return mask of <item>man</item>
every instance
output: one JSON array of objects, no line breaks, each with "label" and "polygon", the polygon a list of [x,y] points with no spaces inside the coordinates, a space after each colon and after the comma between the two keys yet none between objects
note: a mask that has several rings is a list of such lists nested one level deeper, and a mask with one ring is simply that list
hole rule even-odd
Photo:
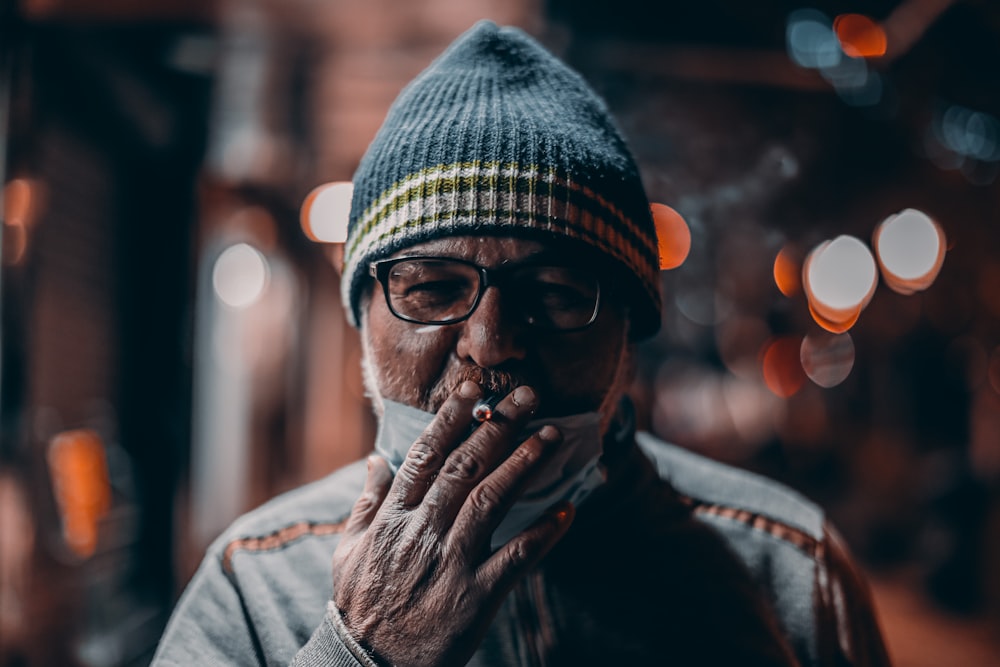
[{"label": "man", "polygon": [[607,664],[736,665],[879,665],[888,663],[866,589],[819,509],[784,488],[635,433],[625,392],[633,342],[656,332],[660,321],[657,239],[636,166],[603,104],[582,80],[520,31],[483,22],[474,26],[401,93],[357,171],[343,276],[343,297],[364,344],[366,383],[380,420],[375,456],[280,498],[239,520],[213,545],[175,612],[155,659],[157,665],[552,665]]}]

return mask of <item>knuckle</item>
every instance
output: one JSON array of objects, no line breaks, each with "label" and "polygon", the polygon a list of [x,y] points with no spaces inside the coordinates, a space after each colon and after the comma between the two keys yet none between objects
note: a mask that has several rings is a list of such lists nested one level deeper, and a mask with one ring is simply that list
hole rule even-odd
[{"label": "knuckle", "polygon": [[375,509],[380,505],[379,496],[373,492],[365,492],[356,500],[354,508],[356,513],[366,514]]},{"label": "knuckle", "polygon": [[441,472],[444,475],[459,480],[471,480],[478,479],[481,475],[484,469],[484,464],[476,454],[464,448],[460,448],[452,453],[447,459]]},{"label": "knuckle", "polygon": [[441,455],[437,447],[430,441],[422,439],[414,443],[411,447],[408,453],[404,464],[414,475],[418,476],[433,472],[440,465]]},{"label": "knuckle", "polygon": [[475,513],[483,517],[489,517],[495,514],[502,504],[503,500],[502,494],[491,484],[481,484],[472,491],[468,497],[468,502]]},{"label": "knuckle", "polygon": [[533,441],[529,440],[517,447],[508,459],[513,468],[516,470],[524,469],[532,465],[540,458],[541,452],[539,447],[533,445]]},{"label": "knuckle", "polygon": [[510,566],[517,566],[522,565],[530,561],[532,553],[526,540],[522,539],[516,539],[510,543],[506,553],[508,562]]},{"label": "knuckle", "polygon": [[442,426],[450,430],[459,425],[459,411],[447,405],[438,412],[438,418],[440,421]]}]

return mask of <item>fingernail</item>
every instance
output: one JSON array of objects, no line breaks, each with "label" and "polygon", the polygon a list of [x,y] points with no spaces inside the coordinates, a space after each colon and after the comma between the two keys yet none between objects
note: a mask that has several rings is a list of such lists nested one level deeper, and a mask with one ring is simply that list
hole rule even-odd
[{"label": "fingernail", "polygon": [[467,380],[462,383],[459,388],[459,393],[462,397],[471,399],[480,397],[481,393],[481,389],[474,381]]},{"label": "fingernail", "polygon": [[539,430],[538,435],[540,439],[546,442],[554,442],[558,440],[561,434],[557,428],[551,425],[545,425]]},{"label": "fingernail", "polygon": [[518,386],[511,395],[512,400],[516,406],[531,406],[536,402],[537,398],[535,393],[529,386]]}]

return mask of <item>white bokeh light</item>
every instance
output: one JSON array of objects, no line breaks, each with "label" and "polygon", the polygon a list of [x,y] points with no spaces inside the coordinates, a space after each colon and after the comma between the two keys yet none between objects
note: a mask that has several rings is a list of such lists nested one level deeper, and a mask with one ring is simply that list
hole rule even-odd
[{"label": "white bokeh light", "polygon": [[867,305],[874,291],[877,279],[876,264],[871,252],[865,244],[855,237],[842,235],[817,247],[808,260],[804,278],[810,299],[817,305],[840,311],[849,311]]},{"label": "white bokeh light", "polygon": [[892,286],[893,280],[905,281],[911,290],[925,288],[933,281],[941,267],[944,253],[944,236],[937,223],[924,213],[914,209],[906,209],[898,214],[891,216],[881,223],[875,234],[875,246],[879,261],[887,281]]},{"label": "white bokeh light", "polygon": [[238,243],[225,249],[216,260],[213,269],[212,280],[216,295],[224,304],[233,308],[244,308],[256,302],[262,295],[268,280],[268,269],[266,260],[260,252],[247,243]]},{"label": "white bokeh light", "polygon": [[791,59],[800,66],[810,68],[825,68],[837,66],[843,57],[839,42],[833,30],[831,22],[827,16],[817,10],[803,9],[790,14],[786,23],[786,48]]},{"label": "white bokeh light", "polygon": [[849,376],[855,361],[855,348],[850,334],[846,333],[834,335],[825,332],[820,334],[810,334],[803,338],[800,350],[800,359],[806,375],[817,385],[824,388],[831,388],[841,383]]},{"label": "white bokeh light", "polygon": [[346,241],[354,185],[348,181],[329,183],[318,187],[308,196],[304,207],[302,223],[307,234],[314,240],[327,243],[342,243]]}]

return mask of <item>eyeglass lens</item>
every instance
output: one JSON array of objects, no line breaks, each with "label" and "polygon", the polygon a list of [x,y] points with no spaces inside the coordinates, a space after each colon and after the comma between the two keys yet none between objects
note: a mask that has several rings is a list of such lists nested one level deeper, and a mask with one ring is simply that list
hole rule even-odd
[{"label": "eyeglass lens", "polygon": [[[429,324],[453,322],[468,316],[475,309],[481,290],[481,273],[476,266],[462,262],[436,258],[414,258],[395,263],[388,272],[385,285],[391,308],[398,315],[406,319]],[[597,279],[584,270],[568,267],[527,265],[513,269],[504,280],[503,289],[509,293],[511,303],[516,304],[524,320],[530,324],[543,328],[562,330],[584,327],[594,319],[599,293]]]}]

